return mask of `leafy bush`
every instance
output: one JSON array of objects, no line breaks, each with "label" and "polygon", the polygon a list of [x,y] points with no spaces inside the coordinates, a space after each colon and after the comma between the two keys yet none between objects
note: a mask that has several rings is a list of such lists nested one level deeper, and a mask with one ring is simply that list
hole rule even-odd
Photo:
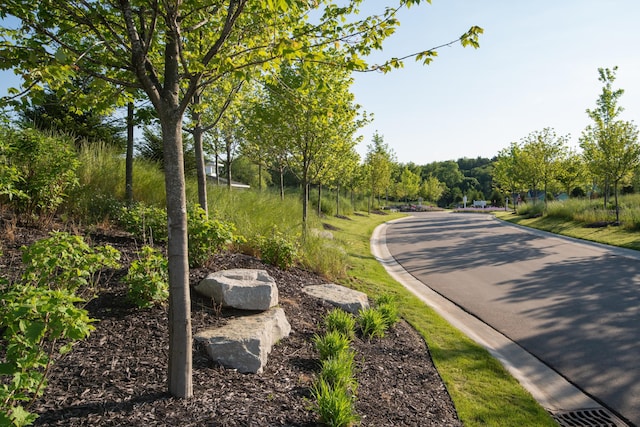
[{"label": "leafy bush", "polygon": [[166,242],[168,238],[167,225],[167,215],[165,209],[149,206],[145,206],[142,202],[132,206],[126,207],[122,207],[118,216],[118,221],[125,230],[131,233],[137,238],[142,240],[143,242],[153,244],[153,242]]},{"label": "leafy bush", "polygon": [[353,409],[353,396],[343,387],[333,387],[321,378],[314,385],[312,389],[312,394],[316,401],[316,409],[323,424],[333,427],[347,427],[352,425],[359,420]]},{"label": "leafy bush", "polygon": [[139,255],[139,259],[132,262],[124,281],[128,286],[128,298],[139,307],[144,308],[163,303],[167,300],[169,295],[168,274],[168,261],[159,251],[149,246],[144,246]]},{"label": "leafy bush", "polygon": [[16,166],[10,162],[17,147],[11,145],[8,129],[0,128],[0,196],[4,197],[10,202],[17,197],[26,197],[27,195],[22,191],[17,188],[22,179]]},{"label": "leafy bush", "polygon": [[260,236],[259,241],[259,248],[261,257],[264,261],[281,269],[285,270],[294,266],[298,257],[298,249],[297,244],[274,227],[270,236]]},{"label": "leafy bush", "polygon": [[356,320],[353,315],[341,309],[335,308],[325,316],[324,321],[327,331],[335,331],[340,333],[352,339],[355,335]]},{"label": "leafy bush", "polygon": [[91,248],[84,240],[82,236],[74,235],[64,232],[51,232],[49,238],[40,240],[28,247],[23,247],[22,261],[25,265],[25,270],[22,277],[22,282],[32,284],[38,287],[48,287],[54,289],[66,289],[73,293],[77,292],[80,287],[86,287],[86,292],[93,292],[99,280],[103,268],[119,268],[120,252],[108,245]]},{"label": "leafy bush", "polygon": [[332,357],[336,357],[340,352],[348,351],[351,341],[347,336],[337,331],[330,331],[321,336],[316,334],[314,337],[314,343],[316,348],[319,353],[320,360],[325,360]]},{"label": "leafy bush", "polygon": [[373,308],[368,308],[359,312],[358,323],[362,333],[365,338],[372,339],[376,337],[383,337],[387,328],[387,324],[381,312]]},{"label": "leafy bush", "polygon": [[21,426],[31,424],[38,416],[27,411],[28,404],[43,394],[46,385],[49,366],[55,360],[54,353],[66,354],[77,341],[86,338],[93,329],[87,311],[78,306],[86,301],[75,294],[84,285],[92,292],[99,279],[101,269],[105,267],[118,268],[119,252],[110,246],[91,248],[82,237],[54,231],[49,238],[40,240],[27,248],[23,248],[23,260],[26,265],[25,270],[19,282],[2,291],[0,307],[0,326],[6,346],[4,358],[0,360],[0,392],[0,425]]},{"label": "leafy bush", "polygon": [[[77,307],[83,300],[77,297],[68,289],[51,289],[21,284],[2,296],[3,302],[0,308],[0,330],[4,329],[3,337],[7,345],[5,359],[0,365],[0,376],[10,378],[0,381],[0,425],[22,426],[31,424],[38,416],[28,412],[23,403],[29,403],[41,396],[46,386],[48,369],[53,360],[54,353],[67,354],[78,340],[84,339],[94,329],[86,310]],[[64,345],[58,346],[56,341],[63,341]]]},{"label": "leafy bush", "polygon": [[204,210],[198,206],[192,205],[188,211],[188,229],[189,263],[192,267],[205,265],[210,260],[213,255],[229,245],[246,241],[242,236],[236,235],[236,229],[234,224],[215,219],[207,218]]},{"label": "leafy bush", "polygon": [[15,147],[11,160],[19,173],[20,179],[15,185],[16,189],[24,193],[27,197],[16,199],[14,204],[18,212],[27,216],[29,220],[34,220],[38,217],[41,222],[50,220],[64,200],[68,192],[78,184],[76,170],[79,164],[72,139],[68,137],[51,135],[32,129],[24,129],[9,135]]}]

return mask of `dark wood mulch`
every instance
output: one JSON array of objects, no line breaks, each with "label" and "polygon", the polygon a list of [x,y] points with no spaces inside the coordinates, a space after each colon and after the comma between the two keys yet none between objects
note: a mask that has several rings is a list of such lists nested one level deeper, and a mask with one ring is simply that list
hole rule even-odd
[{"label": "dark wood mulch", "polygon": [[[203,349],[193,344],[193,379],[194,397],[190,399],[173,399],[166,391],[167,355],[168,351],[167,312],[165,308],[137,309],[126,300],[126,288],[120,283],[126,269],[115,271],[101,287],[99,295],[87,305],[90,315],[98,320],[95,331],[72,351],[54,364],[46,391],[31,409],[39,414],[37,426],[319,426],[310,390],[320,364],[311,340],[315,333],[322,333],[322,318],[331,307],[301,292],[305,285],[326,282],[323,278],[298,268],[283,272],[249,256],[227,253],[216,257],[208,268],[191,270],[191,286],[195,284],[210,271],[232,268],[259,268],[268,270],[278,284],[280,303],[292,327],[292,334],[274,347],[262,374],[240,374],[211,362]],[[432,362],[424,340],[403,320],[383,338],[369,342],[356,338],[353,345],[356,351],[358,388],[355,406],[362,426],[461,426],[447,391]],[[2,239],[3,254],[0,271],[4,277],[14,277],[19,268],[19,247],[45,235],[32,230],[13,230],[13,234]],[[194,332],[206,327],[224,323],[226,317],[238,314],[220,310],[209,301],[192,294],[192,319]],[[121,251],[125,268],[135,255],[137,244],[126,236],[109,233],[93,235],[92,240],[100,244],[109,243]]]}]

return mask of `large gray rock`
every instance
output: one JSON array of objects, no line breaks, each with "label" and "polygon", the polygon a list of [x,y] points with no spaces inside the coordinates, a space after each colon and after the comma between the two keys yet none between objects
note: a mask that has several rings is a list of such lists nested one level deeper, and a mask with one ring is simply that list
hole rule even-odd
[{"label": "large gray rock", "polygon": [[228,368],[236,369],[243,373],[261,373],[267,362],[267,357],[275,343],[290,334],[291,328],[283,310],[279,308],[274,308],[261,313],[232,319],[223,327],[204,330],[196,334],[194,339],[205,344],[208,355],[213,360]]},{"label": "large gray rock", "polygon": [[368,296],[365,293],[342,286],[334,284],[323,284],[321,285],[310,285],[303,288],[304,292],[310,295],[324,300],[348,312],[356,314],[362,309],[363,310],[369,308]]},{"label": "large gray rock", "polygon": [[232,269],[211,273],[194,288],[197,292],[212,299],[223,306],[244,310],[264,311],[278,304],[278,290],[274,279],[265,270],[253,269]]}]

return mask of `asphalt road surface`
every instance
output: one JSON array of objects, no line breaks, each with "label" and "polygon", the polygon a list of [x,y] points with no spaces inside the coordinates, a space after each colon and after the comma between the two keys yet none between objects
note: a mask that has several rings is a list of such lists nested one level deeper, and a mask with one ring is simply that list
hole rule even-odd
[{"label": "asphalt road surface", "polygon": [[596,400],[634,424],[640,426],[640,253],[581,242],[506,224],[488,214],[436,213],[420,213],[408,219],[390,224],[386,232],[387,247],[396,260],[409,272],[423,283],[516,342]]}]

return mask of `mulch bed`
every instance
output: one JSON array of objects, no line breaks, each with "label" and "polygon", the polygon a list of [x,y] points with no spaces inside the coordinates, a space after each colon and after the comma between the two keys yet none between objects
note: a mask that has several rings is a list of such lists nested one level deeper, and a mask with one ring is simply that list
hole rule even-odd
[{"label": "mulch bed", "polygon": [[[88,339],[77,344],[73,351],[54,363],[46,393],[29,409],[38,413],[37,426],[319,426],[310,389],[320,367],[312,341],[314,335],[322,332],[322,318],[332,307],[301,292],[304,285],[326,283],[323,278],[304,270],[294,269],[283,271],[264,264],[258,259],[241,254],[227,253],[216,257],[207,269],[191,270],[191,286],[195,285],[210,271],[233,268],[265,268],[278,284],[280,303],[292,327],[292,334],[274,347],[262,374],[243,374],[224,368],[209,360],[204,350],[195,343],[193,357],[193,399],[175,399],[166,392],[166,366],[168,350],[167,313],[166,308],[138,309],[126,300],[126,289],[121,282],[125,269],[114,272],[101,286],[101,292],[86,307],[92,317],[98,319],[95,330]],[[432,362],[424,340],[406,322],[401,321],[381,339],[366,341],[356,338],[353,345],[356,351],[358,388],[355,406],[362,426],[462,426],[447,391]],[[31,229],[15,229],[1,240],[3,253],[0,272],[5,277],[16,277],[19,270],[19,247],[47,234]],[[194,333],[206,327],[223,324],[228,317],[239,313],[219,309],[211,302],[192,293],[192,321]],[[136,241],[120,234],[106,233],[91,236],[94,243],[110,244],[121,252],[124,267],[135,257]]]}]

